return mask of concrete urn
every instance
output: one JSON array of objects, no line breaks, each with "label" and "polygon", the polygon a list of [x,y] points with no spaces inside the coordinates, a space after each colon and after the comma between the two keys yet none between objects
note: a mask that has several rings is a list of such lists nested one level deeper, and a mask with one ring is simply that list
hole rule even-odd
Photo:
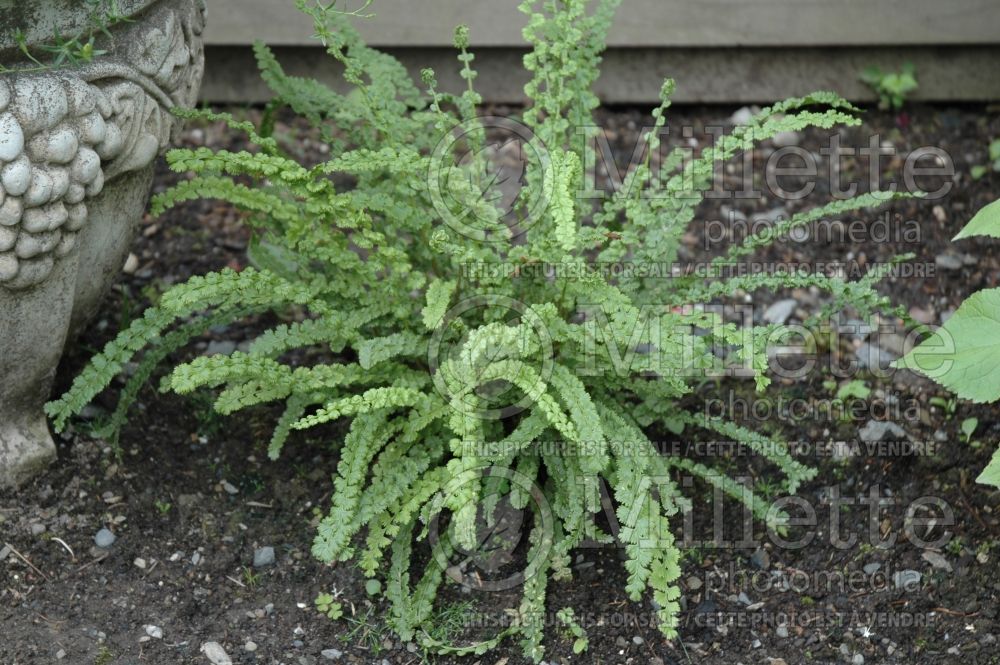
[{"label": "concrete urn", "polygon": [[[0,0],[0,205],[0,488],[18,485],[54,459],[56,452],[43,411],[66,340],[91,316],[123,265],[135,228],[145,209],[152,180],[154,160],[168,145],[179,124],[169,109],[194,105],[203,72],[204,0],[121,0],[88,4],[78,0]],[[19,41],[28,45],[30,53],[44,53],[54,34],[71,35],[93,30],[98,54],[86,62],[55,66],[31,62],[19,48]],[[95,28],[94,8],[112,7],[118,17]]]}]

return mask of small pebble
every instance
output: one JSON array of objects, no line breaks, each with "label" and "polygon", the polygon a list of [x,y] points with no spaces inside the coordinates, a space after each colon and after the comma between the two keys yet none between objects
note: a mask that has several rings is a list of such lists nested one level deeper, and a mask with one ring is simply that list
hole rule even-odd
[{"label": "small pebble", "polygon": [[941,554],[931,550],[923,551],[922,558],[935,568],[949,572],[953,572],[953,568],[950,562]]},{"label": "small pebble", "polygon": [[253,560],[253,567],[260,568],[270,566],[275,563],[275,552],[274,548],[270,546],[255,549]]},{"label": "small pebble", "polygon": [[921,573],[915,570],[906,569],[896,572],[893,576],[893,580],[895,588],[903,588],[907,590],[914,590],[919,584],[922,578]]},{"label": "small pebble", "polygon": [[942,270],[955,271],[961,269],[963,264],[961,258],[951,254],[940,254],[935,257],[935,265]]},{"label": "small pebble", "polygon": [[759,569],[766,570],[770,567],[770,557],[767,551],[762,548],[758,548],[752,555],[750,559],[752,564]]},{"label": "small pebble", "polygon": [[776,302],[769,306],[763,314],[763,320],[768,323],[777,324],[784,324],[794,311],[798,303],[793,299],[784,299]]},{"label": "small pebble", "polygon": [[792,131],[788,131],[786,132],[776,132],[772,138],[772,142],[774,146],[780,148],[799,145],[801,141],[801,136],[798,132]]},{"label": "small pebble", "polygon": [[33,523],[30,527],[31,534],[34,536],[39,536],[46,531],[46,525],[39,523]]},{"label": "small pebble", "polygon": [[873,562],[864,565],[863,570],[866,575],[872,575],[881,569],[882,564],[877,562]]},{"label": "small pebble", "polygon": [[232,661],[230,657],[221,645],[217,642],[207,642],[201,645],[200,651],[215,665],[232,665]]},{"label": "small pebble", "polygon": [[147,567],[147,563],[144,558],[139,557],[141,558],[136,558],[133,563],[137,567],[141,569],[145,569]]},{"label": "small pebble", "polygon": [[730,121],[733,125],[740,126],[748,125],[752,122],[754,115],[754,111],[748,107],[742,107],[732,114]]},{"label": "small pebble", "polygon": [[321,656],[328,660],[338,660],[342,658],[343,652],[335,648],[325,649],[326,650],[321,651]]},{"label": "small pebble", "polygon": [[109,548],[116,542],[117,538],[108,528],[103,528],[98,531],[94,538],[94,541],[97,546],[101,548]]},{"label": "small pebble", "polygon": [[244,646],[244,650],[248,652],[255,652],[258,648],[257,644],[252,641],[248,641]]},{"label": "small pebble", "polygon": [[144,627],[146,635],[152,638],[157,639],[163,639],[163,631],[160,627],[153,625],[147,625]]}]

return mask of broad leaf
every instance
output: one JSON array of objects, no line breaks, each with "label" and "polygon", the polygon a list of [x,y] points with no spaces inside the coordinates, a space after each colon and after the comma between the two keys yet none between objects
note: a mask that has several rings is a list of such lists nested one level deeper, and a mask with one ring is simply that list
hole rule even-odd
[{"label": "broad leaf", "polygon": [[991,485],[1000,488],[1000,448],[995,452],[991,461],[975,481],[982,484]]},{"label": "broad leaf", "polygon": [[976,402],[985,402],[1000,399],[1000,287],[978,292],[969,297],[942,327],[903,357],[893,363],[892,367],[910,369],[936,381],[961,397]]},{"label": "broad leaf", "polygon": [[997,200],[981,209],[973,218],[952,240],[956,240],[974,236],[987,236],[1000,238],[1000,200]]}]

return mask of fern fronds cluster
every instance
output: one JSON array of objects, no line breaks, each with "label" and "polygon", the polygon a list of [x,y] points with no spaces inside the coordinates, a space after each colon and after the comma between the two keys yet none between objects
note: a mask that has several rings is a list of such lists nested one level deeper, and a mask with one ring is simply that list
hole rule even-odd
[{"label": "fern fronds cluster", "polygon": [[[355,561],[367,577],[386,573],[391,625],[400,635],[441,653],[479,653],[514,635],[532,659],[542,659],[546,592],[551,580],[570,577],[570,552],[586,539],[618,540],[626,552],[627,594],[636,601],[651,593],[663,635],[676,638],[681,553],[672,533],[677,514],[691,506],[677,485],[678,473],[692,474],[747,505],[774,529],[783,519],[743,485],[698,461],[662,455],[649,433],[668,430],[694,437],[699,430],[747,443],[783,480],[788,493],[815,474],[778,443],[732,423],[685,412],[678,404],[705,377],[731,361],[755,370],[758,388],[768,384],[766,344],[782,338],[780,325],[745,329],[698,305],[733,292],[807,285],[829,290],[836,304],[872,309],[886,305],[867,279],[852,283],[836,277],[769,275],[723,280],[611,277],[600,273],[468,272],[468,264],[569,265],[597,261],[671,262],[717,164],[779,132],[857,123],[854,106],[827,92],[775,104],[691,161],[672,155],[655,174],[647,158],[599,208],[577,196],[594,158],[580,142],[575,128],[591,126],[600,55],[618,0],[541,2],[525,1],[529,106],[522,118],[541,157],[527,159],[523,195],[503,212],[489,174],[489,128],[476,119],[475,69],[466,29],[456,32],[459,67],[468,89],[456,95],[440,92],[433,72],[425,70],[418,88],[399,62],[364,45],[347,16],[328,5],[297,1],[354,91],[342,96],[312,80],[287,76],[266,45],[255,46],[264,79],[276,94],[270,110],[287,104],[319,131],[335,156],[319,164],[300,164],[270,136],[270,113],[261,128],[204,110],[187,114],[226,122],[257,146],[251,153],[202,148],[171,151],[167,163],[190,178],[154,198],[154,213],[194,197],[222,199],[244,211],[253,230],[252,268],[197,277],[166,292],[160,303],[108,344],[49,411],[60,428],[138,357],[111,427],[123,424],[125,411],[159,362],[211,326],[263,311],[299,312],[298,319],[262,332],[244,353],[198,358],[171,368],[160,387],[182,394],[209,387],[218,391],[216,410],[228,414],[268,402],[283,405],[267,453],[277,459],[292,433],[332,421],[345,424],[329,513],[320,523],[312,553],[323,562]],[[425,630],[439,589],[461,575],[446,564],[454,553],[476,553],[505,508],[524,511],[528,558],[518,582],[524,592],[511,626],[490,640],[466,645],[444,644]],[[880,204],[883,199],[865,196],[791,217],[788,229],[818,218]],[[612,495],[620,533],[602,534],[592,518],[601,508],[602,486]],[[473,218],[489,233],[473,239],[446,223],[449,214]],[[412,547],[429,539],[435,555],[424,571],[413,570]],[[568,608],[557,615],[582,650],[587,637]],[[763,244],[752,236],[717,261],[738,261]],[[457,125],[466,131],[442,161],[440,144]],[[654,119],[662,127],[674,82],[667,81]],[[321,352],[322,364],[298,365],[302,348]],[[545,202],[528,224],[510,223],[505,214],[524,220],[534,200]],[[650,153],[659,147],[655,130],[646,138]]]}]

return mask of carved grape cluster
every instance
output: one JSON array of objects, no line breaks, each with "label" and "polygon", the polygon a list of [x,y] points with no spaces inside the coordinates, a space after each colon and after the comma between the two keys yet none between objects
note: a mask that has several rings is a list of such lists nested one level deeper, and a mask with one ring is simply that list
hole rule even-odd
[{"label": "carved grape cluster", "polygon": [[71,252],[87,219],[86,200],[100,193],[104,184],[102,161],[112,160],[122,151],[125,141],[120,128],[110,120],[115,110],[100,88],[70,76],[48,76],[43,77],[23,76],[0,82],[0,285],[20,289],[39,283],[49,275],[56,259]]}]

